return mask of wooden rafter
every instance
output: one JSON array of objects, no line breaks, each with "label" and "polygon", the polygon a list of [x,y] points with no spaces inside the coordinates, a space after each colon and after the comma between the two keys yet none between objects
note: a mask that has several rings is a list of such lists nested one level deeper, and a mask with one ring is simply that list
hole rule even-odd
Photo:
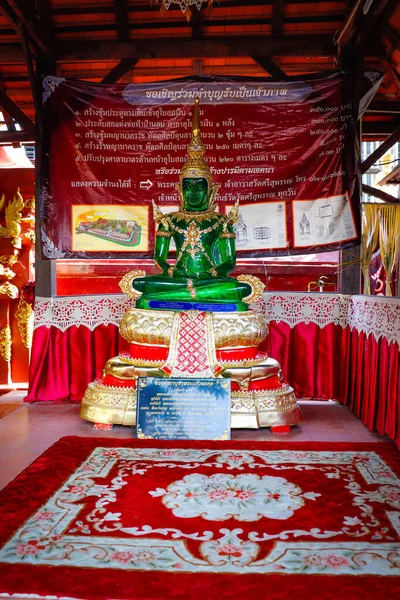
[{"label": "wooden rafter", "polygon": [[126,0],[114,0],[114,6],[116,26],[117,37],[118,41],[125,41],[129,40],[129,31],[128,14]]},{"label": "wooden rafter", "polygon": [[40,132],[42,131],[42,123],[41,114],[42,109],[41,104],[41,96],[35,72],[30,48],[26,31],[24,25],[20,24],[19,33],[25,58],[31,90],[35,108],[36,118],[36,124]]},{"label": "wooden rafter", "polygon": [[362,136],[365,137],[369,136],[377,138],[382,137],[386,137],[392,134],[396,130],[399,125],[399,121],[367,121],[363,121],[362,128]]},{"label": "wooden rafter", "polygon": [[379,43],[377,52],[381,61],[386,72],[397,89],[400,94],[400,78],[398,74],[391,64],[383,46]]},{"label": "wooden rafter", "polygon": [[21,142],[35,142],[35,136],[28,133],[24,131],[0,131],[0,144],[7,144],[7,145],[11,144],[19,146]]},{"label": "wooden rafter", "polygon": [[384,34],[392,46],[398,50],[400,50],[400,37],[391,27],[387,26],[385,26],[384,30]]},{"label": "wooden rafter", "polygon": [[281,80],[286,80],[289,78],[286,74],[270,57],[256,56],[252,56],[253,59],[266,71],[274,78]]},{"label": "wooden rafter", "polygon": [[367,37],[374,32],[374,37],[379,36],[393,12],[398,4],[398,0],[373,0],[369,4],[362,0],[358,0],[350,13],[343,26],[337,39],[338,47],[341,53],[353,38],[363,37],[365,42]]},{"label": "wooden rafter", "polygon": [[379,160],[395,143],[399,141],[400,137],[400,127],[397,128],[377,149],[367,158],[363,161],[360,168],[362,175]]},{"label": "wooden rafter", "polygon": [[102,84],[110,84],[118,82],[124,75],[136,65],[139,59],[122,59],[102,80]]},{"label": "wooden rafter", "polygon": [[273,37],[281,37],[283,34],[284,9],[285,0],[272,0],[273,7],[272,18],[272,33],[271,31]]},{"label": "wooden rafter", "polygon": [[63,61],[96,60],[120,60],[124,58],[166,58],[199,57],[260,56],[336,56],[337,52],[331,35],[312,35],[312,42],[310,46],[310,36],[304,35],[276,38],[259,36],[247,37],[215,37],[202,40],[196,40],[185,38],[176,38],[172,41],[168,38],[158,38],[120,43],[111,41],[64,43],[59,43],[57,47],[57,59]]},{"label": "wooden rafter", "polygon": [[375,100],[371,102],[366,111],[366,112],[389,113],[395,114],[396,113],[400,113],[400,102],[396,101]]},{"label": "wooden rafter", "polygon": [[47,31],[49,36],[52,36],[51,31],[52,33],[52,21],[50,8],[49,4],[49,0],[36,0],[36,4],[40,21],[42,25]]},{"label": "wooden rafter", "polygon": [[[12,24],[14,28],[22,24],[31,38],[35,43],[39,49],[47,55],[52,55],[50,41],[47,33],[34,12],[34,4],[29,0],[1,0],[0,5],[0,10]],[[1,10],[5,8],[5,12]],[[13,17],[14,14],[16,18]]]},{"label": "wooden rafter", "polygon": [[360,19],[362,18],[363,10],[363,5],[365,4],[365,0],[357,0],[356,4],[352,8],[345,22],[342,27],[337,40],[339,51],[341,51],[350,41],[358,30]]},{"label": "wooden rafter", "polygon": [[0,106],[4,108],[14,119],[29,136],[33,136],[32,139],[34,139],[35,135],[35,126],[33,122],[25,114],[9,97],[4,90],[0,88]]},{"label": "wooden rafter", "polygon": [[[4,123],[7,127],[8,132],[16,132],[16,126],[14,121],[10,114],[2,107],[1,106],[1,110],[3,114],[4,122]],[[13,141],[13,146],[15,147],[19,147],[21,143]],[[2,81],[0,79],[0,88],[4,91],[5,91],[4,86]]]},{"label": "wooden rafter", "polygon": [[398,203],[400,200],[394,196],[391,195],[385,192],[374,187],[370,186],[366,184],[362,184],[362,191],[367,194],[380,199],[386,202],[391,203]]},{"label": "wooden rafter", "polygon": [[191,18],[192,34],[192,38],[196,40],[203,39],[203,24],[202,11],[194,7],[191,10]]}]

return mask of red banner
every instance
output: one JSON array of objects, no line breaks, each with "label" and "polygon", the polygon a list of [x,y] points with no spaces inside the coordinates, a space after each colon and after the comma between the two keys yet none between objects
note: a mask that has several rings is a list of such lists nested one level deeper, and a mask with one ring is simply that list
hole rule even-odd
[{"label": "red banner", "polygon": [[277,82],[266,80],[182,80],[145,85],[102,85],[51,77],[44,80],[45,138],[41,208],[43,253],[47,258],[100,257],[151,257],[155,230],[151,206],[152,199],[166,212],[179,209],[179,198],[175,188],[191,136],[191,117],[195,98],[200,97],[201,133],[214,182],[220,184],[218,196],[219,210],[225,213],[239,198],[240,214],[236,229],[238,255],[265,256],[313,252],[349,246],[357,242],[359,227],[359,186],[356,155],[356,140],[351,101],[353,86],[351,78],[339,73],[325,77]]}]

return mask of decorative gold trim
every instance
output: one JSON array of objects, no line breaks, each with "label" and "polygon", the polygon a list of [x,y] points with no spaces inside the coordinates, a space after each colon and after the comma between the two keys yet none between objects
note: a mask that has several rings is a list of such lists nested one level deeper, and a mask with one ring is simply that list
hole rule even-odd
[{"label": "decorative gold trim", "polygon": [[82,400],[80,412],[81,418],[95,423],[116,424],[130,426],[134,426],[136,421],[136,389],[131,387],[127,388],[123,387],[103,385],[100,381],[93,381],[88,387]]},{"label": "decorative gold trim", "polygon": [[225,219],[224,230],[224,232],[226,232],[226,228],[228,224],[230,224],[234,225],[237,223],[239,216],[239,200],[236,200],[235,204],[233,205]]},{"label": "decorative gold trim", "polygon": [[210,187],[212,183],[212,174],[209,166],[204,157],[205,153],[205,147],[201,139],[200,133],[199,98],[196,98],[195,101],[193,113],[192,128],[192,135],[191,140],[187,149],[187,153],[189,157],[182,168],[179,177],[180,184],[184,178],[197,178],[204,177],[208,182]]},{"label": "decorative gold trim", "polygon": [[142,270],[136,271],[131,271],[124,275],[124,277],[119,281],[119,286],[124,294],[130,298],[136,299],[140,297],[142,293],[135,290],[132,286],[133,282],[136,278],[143,277],[146,275],[146,272]]},{"label": "decorative gold trim", "polygon": [[262,298],[263,292],[266,286],[262,282],[261,280],[254,276],[245,274],[247,275],[240,275],[237,277],[238,281],[244,282],[249,284],[252,288],[250,295],[244,298],[243,297],[243,302],[249,304],[256,302]]},{"label": "decorative gold trim", "polygon": [[[18,187],[17,194],[12,201],[5,207],[5,218],[6,226],[4,227],[0,225],[0,238],[13,238],[11,242],[13,246],[19,246],[20,242],[21,227],[20,222],[22,218],[21,210],[24,208],[24,202]],[[1,207],[4,207],[4,193],[1,200]]]},{"label": "decorative gold trim", "polygon": [[165,361],[138,359],[129,357],[119,354],[117,359],[128,365],[142,367],[155,367],[153,368],[162,367],[165,363]]},{"label": "decorative gold trim", "polygon": [[219,237],[221,238],[219,239],[236,239],[236,234],[232,232],[223,232],[225,233],[221,233]]},{"label": "decorative gold trim", "polygon": [[[206,313],[212,316],[212,326],[214,333],[215,345],[216,349],[257,347],[266,337],[268,333],[268,325],[265,316],[259,312],[251,310],[243,312]],[[149,345],[171,346],[171,331],[174,311],[130,308],[124,315],[120,324],[120,334],[130,343]]]},{"label": "decorative gold trim", "polygon": [[7,325],[0,330],[0,354],[6,362],[10,362],[11,358],[11,351],[12,343],[11,330],[9,325]]},{"label": "decorative gold trim", "polygon": [[18,260],[18,256],[14,254],[10,254],[8,255],[1,255],[0,258],[0,264],[11,265],[15,264]]},{"label": "decorative gold trim", "polygon": [[196,290],[194,286],[193,281],[192,279],[188,279],[187,282],[187,289],[189,292],[190,296],[192,299],[196,299]]},{"label": "decorative gold trim", "polygon": [[169,219],[172,214],[176,220],[183,220],[186,222],[190,222],[191,220],[195,220],[198,223],[204,220],[210,220],[215,218],[216,215],[219,219],[219,223],[217,224],[222,224],[225,220],[223,216],[215,212],[215,207],[211,207],[213,208],[203,211],[187,211],[182,209],[166,215]]},{"label": "decorative gold trim", "polygon": [[156,233],[156,237],[172,238],[172,232],[168,231],[158,230]]},{"label": "decorative gold trim", "polygon": [[220,360],[219,362],[220,366],[224,369],[233,368],[243,368],[255,366],[259,365],[265,362],[269,358],[265,355],[258,359],[252,359],[237,361],[224,361]]},{"label": "decorative gold trim", "polygon": [[25,200],[24,203],[25,208],[30,209],[33,211],[35,210],[35,196],[31,196],[31,197]]},{"label": "decorative gold trim", "polygon": [[8,282],[5,283],[1,285],[0,286],[0,295],[4,295],[9,297],[13,299],[17,298],[19,294],[19,289],[14,285]]},{"label": "decorative gold trim", "polygon": [[30,348],[32,343],[33,330],[34,312],[31,306],[26,302],[22,296],[20,297],[17,310],[15,316],[17,320],[19,331],[21,336],[22,342],[25,347]]}]

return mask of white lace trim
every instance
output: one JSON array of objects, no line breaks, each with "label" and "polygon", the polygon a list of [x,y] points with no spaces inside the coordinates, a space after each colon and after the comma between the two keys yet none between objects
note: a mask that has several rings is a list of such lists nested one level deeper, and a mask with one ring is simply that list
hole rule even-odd
[{"label": "white lace trim", "polygon": [[107,325],[112,324],[118,326],[125,312],[130,308],[134,306],[134,301],[128,298],[124,295],[112,295],[103,297],[95,296],[69,297],[50,298],[36,297],[34,311],[34,329],[44,326],[48,328],[53,327],[57,328],[64,332],[70,327],[75,326],[84,326],[88,328],[92,331],[100,325]]},{"label": "white lace trim", "polygon": [[283,322],[287,324],[292,328],[300,323],[315,323],[321,328],[331,323],[362,332],[368,336],[373,335],[375,339],[386,338],[389,343],[397,343],[400,347],[400,298],[354,295],[311,293],[307,294],[286,292],[278,294],[265,293],[262,300],[258,303],[256,308],[265,314],[270,321]]},{"label": "white lace trim", "polygon": [[[268,320],[287,323],[291,328],[300,323],[315,323],[321,328],[331,323],[345,328],[346,326],[372,336],[377,340],[382,337],[387,339],[389,343],[396,342],[400,347],[400,298],[364,296],[352,296],[337,294],[283,292],[276,294],[266,292],[256,308],[268,316]],[[101,324],[113,324],[117,326],[126,310],[134,306],[134,301],[123,295],[112,295],[104,297],[94,296],[51,298],[37,297],[35,301],[35,329],[44,326],[48,328],[52,326],[64,331],[72,326],[85,326],[92,331]]]}]

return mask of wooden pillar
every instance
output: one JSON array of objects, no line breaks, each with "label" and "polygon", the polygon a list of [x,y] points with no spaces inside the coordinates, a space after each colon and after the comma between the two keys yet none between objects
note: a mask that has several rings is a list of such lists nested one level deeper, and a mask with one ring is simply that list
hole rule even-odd
[{"label": "wooden pillar", "polygon": [[[43,128],[36,126],[35,165],[35,189],[36,207],[35,218],[36,222],[35,233],[36,240],[35,249],[35,296],[50,297],[56,296],[56,261],[44,257],[42,252],[40,231],[41,227],[42,216],[39,211],[40,199],[42,194],[43,176]],[[42,80],[45,75],[55,75],[54,62],[38,57],[36,64],[36,76],[38,89],[42,91]],[[36,123],[43,123],[43,116],[41,113],[39,120],[36,115]],[[41,101],[37,109],[43,112]]]}]

